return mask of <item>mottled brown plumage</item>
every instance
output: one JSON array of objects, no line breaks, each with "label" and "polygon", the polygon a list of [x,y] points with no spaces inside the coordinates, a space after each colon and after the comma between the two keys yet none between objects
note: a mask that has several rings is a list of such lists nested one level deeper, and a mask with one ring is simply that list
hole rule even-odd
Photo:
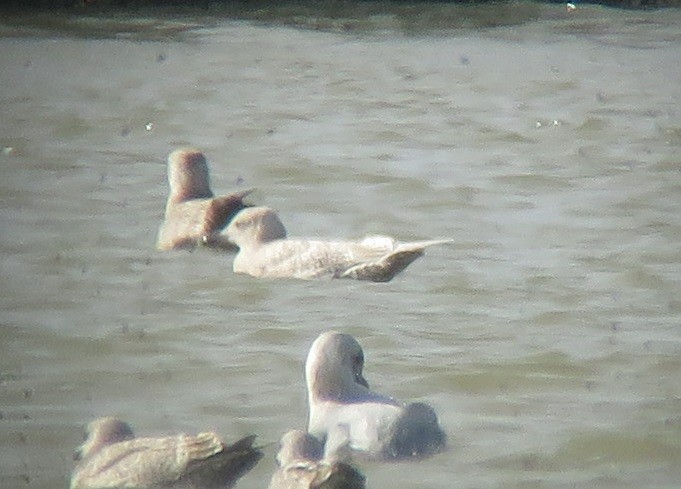
[{"label": "mottled brown plumage", "polygon": [[114,417],[96,419],[89,424],[86,442],[76,451],[74,458],[78,461],[72,475],[70,489],[111,489],[115,488],[140,489],[172,488],[177,489],[230,489],[238,479],[254,467],[264,454],[257,448],[253,447],[254,435],[243,438],[230,446],[225,446],[215,433],[204,432],[194,436],[185,435],[157,438],[136,438],[128,424]]},{"label": "mottled brown plumage", "polygon": [[277,458],[279,468],[273,476],[270,482],[269,489],[365,489],[365,477],[345,460],[345,455],[344,451],[347,446],[347,437],[338,447],[333,440],[331,447],[327,441],[326,451],[319,440],[301,430],[291,430],[282,437]]},{"label": "mottled brown plumage", "polygon": [[158,233],[157,248],[161,250],[182,249],[192,249],[198,246],[206,246],[233,251],[237,249],[221,232],[239,211],[249,206],[242,201],[253,190],[246,190],[223,196],[214,197],[210,187],[210,180],[208,166],[205,156],[198,149],[184,148],[172,152],[168,157],[168,178],[170,191],[166,206],[164,220]]}]

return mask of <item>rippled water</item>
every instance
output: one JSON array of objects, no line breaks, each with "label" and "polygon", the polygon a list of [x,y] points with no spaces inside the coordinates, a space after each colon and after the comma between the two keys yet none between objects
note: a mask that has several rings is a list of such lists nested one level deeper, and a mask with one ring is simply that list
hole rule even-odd
[{"label": "rippled water", "polygon": [[[582,6],[575,11],[521,4],[523,21],[506,23],[507,9],[500,9],[496,27],[444,29],[438,12],[406,27],[397,15],[375,15],[352,22],[313,18],[251,22],[195,17],[126,20],[79,19],[33,29],[6,18],[0,41],[0,214],[0,486],[6,489],[66,487],[82,426],[94,417],[116,412],[145,434],[216,429],[229,440],[254,431],[263,443],[275,442],[285,429],[304,426],[306,414],[302,367],[307,348],[319,332],[330,327],[354,334],[366,350],[366,377],[375,389],[405,400],[422,400],[434,405],[450,438],[450,450],[423,462],[362,466],[372,488],[676,488],[681,478],[681,17],[680,11],[629,12]],[[231,274],[231,256],[208,252],[160,253],[153,249],[166,195],[164,158],[170,150],[187,143],[204,149],[210,159],[216,192],[256,186],[253,201],[277,208],[292,235],[348,238],[383,232],[402,239],[453,238],[452,245],[433,248],[391,283],[263,281]],[[237,487],[264,488],[274,468],[272,445],[265,459]]]}]

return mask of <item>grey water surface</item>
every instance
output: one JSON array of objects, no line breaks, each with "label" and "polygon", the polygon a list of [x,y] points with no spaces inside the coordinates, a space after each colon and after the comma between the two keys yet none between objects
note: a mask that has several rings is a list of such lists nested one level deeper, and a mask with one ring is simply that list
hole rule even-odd
[{"label": "grey water surface", "polygon": [[[499,7],[499,21],[445,28],[437,12],[414,27],[391,13],[329,23],[310,16],[298,22],[192,15],[128,18],[82,17],[29,26],[5,17],[0,35],[0,488],[66,488],[82,427],[94,417],[117,413],[144,435],[217,429],[228,441],[255,432],[263,444],[274,443],[285,430],[306,425],[303,362],[309,345],[323,329],[353,333],[365,349],[367,380],[377,392],[433,404],[449,437],[449,450],[419,463],[361,464],[370,488],[679,488],[681,474],[681,10],[637,12],[600,8],[517,4],[519,9],[535,9],[523,21],[505,22],[509,9]],[[184,144],[206,151],[216,193],[256,187],[251,201],[277,208],[291,235],[353,238],[382,233],[404,239],[452,238],[452,244],[435,247],[389,284],[259,280],[231,273],[231,256],[208,251],[160,253],[153,248],[166,197],[164,156]],[[264,488],[274,470],[275,445],[268,445],[266,459],[236,487]]]}]

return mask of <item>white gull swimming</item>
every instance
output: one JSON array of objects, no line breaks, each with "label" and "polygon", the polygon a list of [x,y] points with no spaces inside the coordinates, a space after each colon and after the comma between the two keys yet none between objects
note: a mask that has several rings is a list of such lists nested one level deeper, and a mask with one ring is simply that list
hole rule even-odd
[{"label": "white gull swimming", "polygon": [[372,391],[363,376],[364,354],[358,342],[350,335],[328,330],[320,335],[313,343],[308,354],[305,366],[305,374],[309,406],[308,432],[322,440],[340,426],[345,426],[349,433],[349,443],[351,448],[368,456],[383,459],[395,459],[427,456],[442,450],[445,444],[446,436],[440,427],[434,409],[423,403],[402,404],[391,398]]},{"label": "white gull swimming", "polygon": [[330,435],[324,446],[320,440],[301,430],[292,430],[288,432],[281,438],[280,449],[277,455],[277,461],[279,468],[272,477],[269,489],[365,489],[365,477],[356,469],[349,464],[349,458],[347,430],[342,427]]},{"label": "white gull swimming", "polygon": [[436,240],[401,243],[389,237],[380,236],[368,237],[360,241],[331,241],[316,239],[287,239],[285,228],[275,211],[266,207],[250,207],[239,212],[226,228],[225,235],[240,248],[233,262],[233,271],[258,277],[279,278],[286,277],[304,279],[331,278],[349,278],[381,282],[389,281],[424,253],[426,247],[447,242],[447,240]]},{"label": "white gull swimming", "polygon": [[185,435],[157,438],[136,438],[128,424],[114,417],[103,417],[95,420],[89,424],[85,443],[79,447],[74,456],[77,462],[72,474],[70,489],[103,489],[108,488],[145,489],[166,488],[182,489],[199,488],[207,489],[230,488],[243,475],[254,467],[263,455],[260,450],[252,446],[255,436],[244,437],[230,446],[225,446],[215,433],[204,432],[194,436]]},{"label": "white gull swimming", "polygon": [[206,246],[234,251],[237,247],[220,233],[234,216],[247,205],[242,201],[252,190],[247,190],[222,196],[215,197],[210,188],[208,164],[203,153],[194,148],[184,148],[173,151],[168,157],[168,179],[170,191],[166,206],[164,220],[159,230],[157,248],[161,250],[182,249],[192,249],[198,246]]}]

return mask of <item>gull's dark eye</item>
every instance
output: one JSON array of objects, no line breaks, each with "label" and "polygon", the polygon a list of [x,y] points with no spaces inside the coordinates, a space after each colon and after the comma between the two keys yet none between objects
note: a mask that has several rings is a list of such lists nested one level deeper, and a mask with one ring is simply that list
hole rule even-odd
[{"label": "gull's dark eye", "polygon": [[353,358],[353,368],[356,370],[362,369],[361,368],[363,364],[363,356],[361,353],[356,355]]},{"label": "gull's dark eye", "polygon": [[89,433],[88,432],[84,432],[83,435],[83,441],[87,441],[89,437]]}]

